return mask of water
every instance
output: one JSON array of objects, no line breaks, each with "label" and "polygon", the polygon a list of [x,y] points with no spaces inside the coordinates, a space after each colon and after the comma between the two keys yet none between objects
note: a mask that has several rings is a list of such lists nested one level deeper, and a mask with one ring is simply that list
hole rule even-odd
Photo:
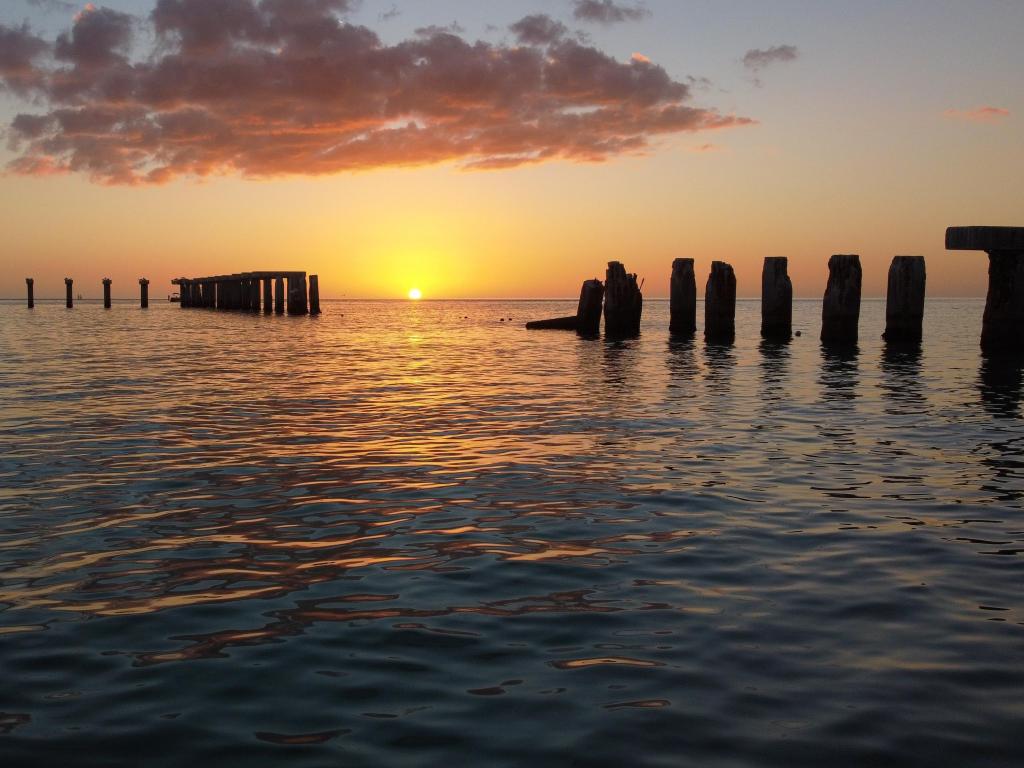
[{"label": "water", "polygon": [[759,344],[757,302],[740,302],[735,348],[669,341],[665,303],[648,302],[642,338],[618,343],[522,329],[524,320],[572,312],[572,302],[327,303],[321,319],[267,317],[153,306],[0,307],[0,759],[3,765],[508,765],[709,766],[1020,765],[1024,711],[1024,443],[1020,368],[985,363],[979,358],[980,301],[931,301],[920,351],[886,350],[881,340],[884,304],[865,301],[858,352],[824,353],[817,341],[819,302],[797,302],[796,325],[804,334],[785,347]]}]

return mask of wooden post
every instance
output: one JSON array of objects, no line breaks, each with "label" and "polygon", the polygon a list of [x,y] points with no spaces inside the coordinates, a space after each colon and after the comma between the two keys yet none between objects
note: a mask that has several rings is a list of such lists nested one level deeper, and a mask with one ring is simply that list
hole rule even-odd
[{"label": "wooden post", "polygon": [[894,256],[888,274],[886,314],[886,327],[883,338],[890,342],[920,342],[922,335],[926,280],[925,260],[923,256]]},{"label": "wooden post", "polygon": [[317,315],[321,314],[321,311],[319,303],[319,296],[318,275],[311,275],[309,278],[309,313],[312,315]]},{"label": "wooden post", "polygon": [[111,309],[111,285],[112,281],[109,277],[102,280],[103,288],[103,293],[104,309]]},{"label": "wooden post", "polygon": [[288,315],[304,315],[308,313],[307,300],[307,296],[306,277],[304,273],[293,273],[288,275]]},{"label": "wooden post", "polygon": [[670,282],[670,333],[677,335],[693,335],[696,330],[696,285],[694,269],[694,260],[690,258],[678,258],[673,261]]},{"label": "wooden post", "polygon": [[735,333],[736,280],[734,270],[728,263],[713,260],[705,292],[705,340],[712,343],[731,344],[735,340]]},{"label": "wooden post", "polygon": [[284,281],[283,277],[279,276],[275,278],[275,286],[274,305],[275,313],[279,315],[284,313],[285,309],[285,304]]},{"label": "wooden post", "polygon": [[34,308],[34,278],[26,278],[27,292],[27,308],[30,309]]},{"label": "wooden post", "polygon": [[606,336],[620,337],[639,335],[642,310],[642,294],[638,285],[636,274],[627,274],[623,265],[617,261],[608,262],[606,277],[604,311]]},{"label": "wooden post", "polygon": [[604,288],[600,280],[595,278],[583,282],[576,317],[576,330],[578,334],[586,336],[597,336],[600,331],[600,325]]},{"label": "wooden post", "polygon": [[762,275],[762,315],[761,336],[767,339],[790,339],[792,331],[792,283],[788,273],[788,259],[784,257],[765,257]]},{"label": "wooden post", "polygon": [[149,287],[150,281],[145,278],[139,278],[140,292],[140,308],[145,309],[149,308]]},{"label": "wooden post", "polygon": [[262,279],[263,293],[263,310],[264,314],[269,314],[273,312],[273,300],[272,283],[271,278],[267,277]]},{"label": "wooden post", "polygon": [[861,300],[862,273],[858,255],[833,255],[829,261],[829,278],[823,302],[822,317],[822,326],[820,338],[822,342],[843,344],[856,343],[858,336],[859,313]]},{"label": "wooden post", "polygon": [[73,278],[65,278],[66,292],[66,308],[73,308]]}]

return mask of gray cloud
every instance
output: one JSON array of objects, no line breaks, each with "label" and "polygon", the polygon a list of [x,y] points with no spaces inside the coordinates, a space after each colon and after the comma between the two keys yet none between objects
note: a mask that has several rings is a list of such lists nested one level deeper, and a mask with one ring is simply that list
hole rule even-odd
[{"label": "gray cloud", "polygon": [[747,51],[742,60],[744,67],[754,72],[758,72],[767,67],[774,64],[795,61],[799,56],[799,50],[794,45],[779,45],[763,49],[752,49]]},{"label": "gray cloud", "polygon": [[578,20],[605,24],[609,24],[640,20],[650,15],[650,11],[641,4],[629,5],[611,0],[573,0],[573,16]]},{"label": "gray cloud", "polygon": [[523,18],[509,27],[519,42],[528,45],[546,45],[564,38],[568,30],[565,25],[544,14],[534,14]]}]

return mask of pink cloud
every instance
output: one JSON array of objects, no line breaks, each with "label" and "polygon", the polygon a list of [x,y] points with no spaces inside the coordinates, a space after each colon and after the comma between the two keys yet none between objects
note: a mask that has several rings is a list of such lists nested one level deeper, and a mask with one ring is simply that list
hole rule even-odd
[{"label": "pink cloud", "polygon": [[962,120],[971,122],[992,123],[998,122],[1010,116],[1010,111],[1006,109],[992,106],[983,106],[968,110],[949,109],[945,110],[943,114],[947,119]]},{"label": "pink cloud", "polygon": [[[0,27],[0,83],[44,108],[41,113],[17,115],[8,132],[17,155],[9,169],[28,174],[74,172],[106,184],[162,183],[181,176],[232,174],[260,178],[288,175],[319,175],[377,168],[455,162],[472,169],[498,169],[550,161],[595,162],[644,151],[660,136],[749,125],[755,121],[690,104],[691,89],[648,60],[618,61],[600,50],[563,35],[561,26],[543,17],[529,17],[516,27],[516,45],[470,42],[454,31],[436,29],[392,45],[384,44],[371,29],[343,21],[351,0],[159,0],[148,19],[149,35],[138,35],[142,20],[103,7],[83,11],[70,30],[50,44],[23,28]],[[138,50],[147,38],[157,41],[151,49]]]}]

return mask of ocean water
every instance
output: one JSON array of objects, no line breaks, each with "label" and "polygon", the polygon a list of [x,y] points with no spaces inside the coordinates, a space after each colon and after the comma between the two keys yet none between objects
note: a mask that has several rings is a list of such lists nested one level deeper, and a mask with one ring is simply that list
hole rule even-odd
[{"label": "ocean water", "polygon": [[763,345],[758,338],[759,303],[740,301],[734,347],[669,339],[666,303],[648,301],[641,338],[618,342],[523,330],[525,320],[572,312],[575,302],[328,302],[320,319],[134,307],[0,304],[0,765],[595,766],[1010,766],[1024,763],[1024,441],[1021,368],[979,357],[981,301],[931,300],[920,349],[888,349],[881,340],[885,304],[865,301],[857,350],[821,349],[818,301],[797,301],[794,325],[804,333],[787,345]]}]

